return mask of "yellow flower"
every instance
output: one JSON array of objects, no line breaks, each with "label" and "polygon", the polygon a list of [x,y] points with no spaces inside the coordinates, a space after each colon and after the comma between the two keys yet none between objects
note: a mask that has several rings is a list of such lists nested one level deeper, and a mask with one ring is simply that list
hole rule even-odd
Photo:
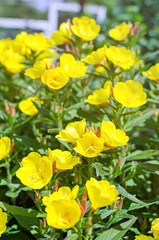
[{"label": "yellow flower", "polygon": [[35,53],[37,54],[48,49],[53,47],[54,45],[52,40],[44,37],[43,34],[44,33],[35,33],[37,34],[32,35],[34,34],[27,34],[23,39],[25,46]]},{"label": "yellow flower", "polygon": [[110,61],[116,66],[118,66],[124,69],[124,70],[128,69],[132,66],[134,65],[135,61],[135,53],[133,53],[129,50],[128,50],[124,47],[120,47],[112,46],[106,49],[106,56],[109,60]]},{"label": "yellow flower", "polygon": [[88,131],[90,132],[85,133],[82,138],[77,139],[76,144],[78,145],[73,149],[83,156],[90,158],[95,157],[100,155],[100,153],[103,149],[104,142],[103,139],[99,139],[92,131]]},{"label": "yellow flower", "polygon": [[7,217],[7,215],[4,211],[3,213],[1,207],[0,210],[0,237],[1,235],[6,229]]},{"label": "yellow flower", "polygon": [[103,66],[103,64],[106,60],[106,54],[105,54],[107,47],[105,44],[103,47],[99,48],[95,51],[93,51],[88,55],[84,58],[82,60],[87,63],[90,64],[94,65],[98,65],[102,64]]},{"label": "yellow flower", "polygon": [[69,151],[62,151],[58,149],[54,150],[49,149],[49,157],[52,162],[56,162],[56,168],[58,169],[65,170],[69,169],[73,169],[73,167],[77,164],[81,163],[79,157],[73,156],[72,155]]},{"label": "yellow flower", "polygon": [[142,235],[136,236],[135,235],[135,240],[155,240],[153,237],[144,235],[140,234]]},{"label": "yellow flower", "polygon": [[113,88],[114,97],[116,100],[116,101],[120,103],[124,106],[128,108],[133,108],[138,107],[146,103],[146,99],[147,95],[146,94],[143,90],[143,88],[141,84],[132,80],[129,80],[125,82],[120,82],[116,83],[114,89]]},{"label": "yellow flower", "polygon": [[69,80],[69,78],[65,72],[61,67],[57,67],[54,69],[49,69],[43,73],[43,75],[41,77],[41,81],[47,85],[48,85],[49,89],[52,90],[60,89],[61,88],[65,85],[66,85]]},{"label": "yellow flower", "polygon": [[130,33],[130,29],[129,24],[123,23],[117,26],[113,29],[112,28],[109,32],[109,36],[114,39],[118,41],[124,41],[129,33]]},{"label": "yellow flower", "polygon": [[159,218],[156,218],[151,224],[151,230],[155,239],[159,239]]},{"label": "yellow flower", "polygon": [[104,74],[105,76],[106,72],[106,71],[104,67],[103,66],[100,66],[96,67],[94,72],[100,74]]},{"label": "yellow flower", "polygon": [[71,29],[75,35],[76,35],[82,39],[88,41],[90,41],[94,39],[99,35],[100,29],[100,25],[97,25],[95,20],[91,18],[89,18],[85,16],[79,18],[78,17],[74,17],[72,21],[73,25],[72,24]]},{"label": "yellow flower", "polygon": [[126,145],[129,140],[129,138],[124,131],[120,130],[121,129],[116,129],[116,126],[110,121],[102,121],[101,130],[101,138],[103,138],[106,146],[109,148],[110,147],[116,147]]},{"label": "yellow flower", "polygon": [[61,130],[57,136],[56,134],[56,138],[59,140],[61,140],[65,142],[73,143],[84,134],[86,126],[86,122],[84,118],[83,120],[79,121],[76,121],[72,123],[69,123],[64,130]]},{"label": "yellow flower", "polygon": [[68,187],[63,187],[59,188],[59,190],[58,191],[53,193],[47,197],[48,196],[43,197],[43,199],[42,200],[44,205],[47,206],[53,201],[56,200],[64,199],[69,200],[75,200],[77,196],[79,190],[79,186],[77,185],[73,187],[72,192],[71,189]]},{"label": "yellow flower", "polygon": [[114,202],[119,199],[118,195],[118,191],[116,189],[114,185],[110,185],[108,181],[104,180],[98,181],[96,179],[92,178],[86,182],[86,187],[88,194],[89,199],[91,203],[91,207],[92,209],[96,209],[110,205]]},{"label": "yellow flower", "polygon": [[157,64],[151,67],[150,68],[147,72],[142,72],[144,76],[146,76],[150,79],[156,81],[154,82],[159,82],[159,63],[157,63]]},{"label": "yellow flower", "polygon": [[104,84],[104,88],[100,88],[96,90],[90,95],[89,95],[87,100],[85,101],[91,104],[98,105],[102,104],[106,104],[111,94],[111,88],[110,90],[111,83],[112,82],[108,81]]},{"label": "yellow flower", "polygon": [[24,69],[25,65],[24,64],[20,64],[26,59],[23,56],[18,54],[12,51],[14,50],[10,49],[6,49],[2,55],[0,57],[0,63],[5,67],[7,71],[12,73],[13,74],[19,73],[20,72]]},{"label": "yellow flower", "polygon": [[85,66],[83,62],[79,61],[76,61],[74,57],[70,54],[65,54],[64,52],[60,58],[60,65],[66,72],[68,76],[74,78],[78,78],[86,75],[86,72],[87,66]]},{"label": "yellow flower", "polygon": [[27,76],[28,76],[33,79],[39,79],[46,70],[48,66],[48,68],[50,68],[52,63],[52,59],[43,59],[43,60],[36,62],[33,66],[33,68],[30,68],[26,69],[25,74]]},{"label": "yellow flower", "polygon": [[44,102],[42,101],[37,97],[28,97],[27,99],[23,100],[19,103],[19,109],[24,113],[28,115],[32,116],[38,113],[39,112],[38,110],[33,103],[33,101],[39,103],[43,104],[42,103]]},{"label": "yellow flower", "polygon": [[47,185],[51,179],[52,177],[52,163],[48,157],[46,156],[41,157],[41,155],[40,154],[35,152],[31,152],[28,156],[23,158],[21,164],[20,168],[17,171],[16,176],[20,179],[23,184],[33,189],[40,189]]},{"label": "yellow flower", "polygon": [[64,199],[57,200],[53,201],[47,206],[45,210],[47,213],[47,221],[48,225],[58,229],[68,229],[74,226],[80,219],[81,215],[81,211],[80,207],[76,201],[74,200],[69,200],[64,198]]},{"label": "yellow flower", "polygon": [[53,41],[55,45],[61,45],[69,42],[69,38],[73,37],[72,36],[72,33],[70,29],[70,22],[68,21],[69,22],[65,22],[60,25],[59,30],[53,33],[52,36]]},{"label": "yellow flower", "polygon": [[4,159],[4,158],[8,157],[10,151],[11,143],[10,138],[8,137],[2,137],[0,140],[0,160]]}]

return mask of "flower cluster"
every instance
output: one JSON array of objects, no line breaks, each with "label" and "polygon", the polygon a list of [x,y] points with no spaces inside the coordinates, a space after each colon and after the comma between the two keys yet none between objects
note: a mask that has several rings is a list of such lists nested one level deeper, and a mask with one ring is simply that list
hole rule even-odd
[{"label": "flower cluster", "polygon": [[83,156],[90,158],[90,157],[94,157],[99,156],[102,151],[105,150],[116,147],[126,145],[130,137],[126,136],[126,135],[124,131],[119,129],[116,129],[116,127],[113,122],[107,121],[103,121],[102,124],[99,129],[86,129],[86,123],[85,119],[81,120],[81,121],[68,124],[65,129],[60,131],[58,135],[56,135],[56,138],[65,142],[68,142],[74,144],[75,148],[74,147],[75,151]]}]

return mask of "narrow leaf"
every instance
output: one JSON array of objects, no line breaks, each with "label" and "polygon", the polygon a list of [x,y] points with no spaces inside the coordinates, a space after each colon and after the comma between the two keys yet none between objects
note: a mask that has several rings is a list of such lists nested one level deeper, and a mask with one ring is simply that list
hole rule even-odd
[{"label": "narrow leaf", "polygon": [[152,156],[159,155],[159,150],[148,150],[142,151],[138,150],[134,152],[125,157],[127,161],[134,160],[148,159],[152,157]]},{"label": "narrow leaf", "polygon": [[106,231],[101,234],[99,234],[101,235],[94,240],[117,240],[121,239],[130,228],[135,222],[137,218],[135,218],[135,217],[123,223],[117,225],[110,229]]}]

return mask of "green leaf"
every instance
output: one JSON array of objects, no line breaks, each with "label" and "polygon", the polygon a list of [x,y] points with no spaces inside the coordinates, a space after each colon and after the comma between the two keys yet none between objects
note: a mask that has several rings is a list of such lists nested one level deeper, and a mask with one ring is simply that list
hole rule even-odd
[{"label": "green leaf", "polygon": [[135,218],[135,217],[123,223],[117,225],[110,229],[106,231],[101,234],[99,234],[101,235],[94,240],[117,240],[121,239],[130,228],[135,222],[137,218]]},{"label": "green leaf", "polygon": [[153,164],[145,162],[144,163],[138,162],[139,165],[146,170],[150,172],[155,174],[155,172],[158,176],[159,174],[159,164]]},{"label": "green leaf", "polygon": [[146,150],[144,151],[138,150],[134,152],[125,157],[126,161],[136,160],[147,159],[151,158],[152,156],[159,155],[159,150]]},{"label": "green leaf", "polygon": [[125,130],[129,130],[135,126],[138,126],[153,115],[155,112],[159,110],[159,109],[148,109],[146,110],[141,113],[140,112],[140,116],[135,117],[126,123],[125,127],[124,128]]},{"label": "green leaf", "polygon": [[27,217],[34,217],[38,218],[41,217],[45,217],[46,215],[47,214],[41,213],[39,213],[39,212],[32,209],[31,208],[27,209],[21,207],[13,206],[7,204],[3,202],[0,202],[0,206],[3,210],[8,212],[14,215],[14,214]]},{"label": "green leaf", "polygon": [[118,184],[117,186],[116,184],[116,187],[120,194],[125,197],[134,202],[141,204],[146,204],[144,202],[138,199],[133,195],[127,192],[123,187]]},{"label": "green leaf", "polygon": [[91,167],[95,168],[97,177],[100,175],[100,174],[103,166],[104,165],[98,162],[91,164]]},{"label": "green leaf", "polygon": [[43,107],[44,106],[36,102],[32,101],[35,106],[38,110],[40,114],[46,118],[51,119],[52,121],[52,116],[51,116],[49,111],[48,111]]},{"label": "green leaf", "polygon": [[115,209],[107,211],[106,209],[103,209],[98,212],[102,215],[100,216],[102,220],[103,219],[104,219],[111,215],[113,213],[117,211],[117,209]]},{"label": "green leaf", "polygon": [[65,240],[77,240],[78,238],[78,234],[74,233],[75,234],[72,234],[64,239]]},{"label": "green leaf", "polygon": [[30,231],[31,231],[36,228],[39,228],[40,227],[40,223],[39,219],[30,217],[17,215],[15,214],[14,216],[18,222],[19,224],[20,225],[24,228]]},{"label": "green leaf", "polygon": [[60,116],[61,116],[61,118],[68,112],[72,110],[78,109],[82,107],[81,106],[85,105],[86,104],[83,100],[82,102],[77,103],[67,108],[62,112]]},{"label": "green leaf", "polygon": [[35,150],[35,149],[39,149],[41,147],[39,142],[35,139],[33,139],[26,137],[16,136],[15,139],[19,142],[20,142],[25,146],[29,148],[31,148]]},{"label": "green leaf", "polygon": [[4,120],[8,120],[8,117],[4,112],[0,110],[0,119]]},{"label": "green leaf", "polygon": [[159,202],[159,201],[154,201],[156,202],[152,202],[143,204],[131,203],[127,211],[131,211],[134,210],[139,209],[150,206],[151,205],[157,204],[158,206]]}]

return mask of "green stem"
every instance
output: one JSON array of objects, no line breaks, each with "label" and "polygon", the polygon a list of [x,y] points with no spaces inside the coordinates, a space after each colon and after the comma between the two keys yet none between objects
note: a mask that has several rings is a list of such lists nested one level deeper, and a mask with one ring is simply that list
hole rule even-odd
[{"label": "green stem", "polygon": [[10,165],[8,159],[6,158],[5,160],[6,164],[6,168],[7,176],[8,184],[10,191],[13,191],[13,189],[10,185],[12,184],[12,177],[10,171]]}]

